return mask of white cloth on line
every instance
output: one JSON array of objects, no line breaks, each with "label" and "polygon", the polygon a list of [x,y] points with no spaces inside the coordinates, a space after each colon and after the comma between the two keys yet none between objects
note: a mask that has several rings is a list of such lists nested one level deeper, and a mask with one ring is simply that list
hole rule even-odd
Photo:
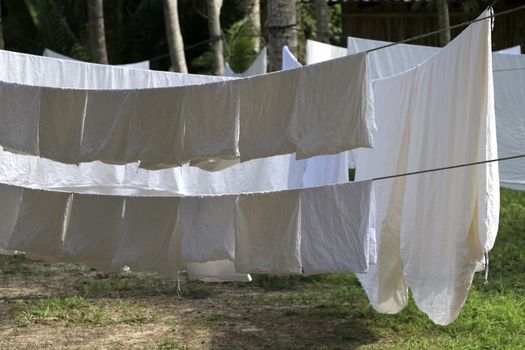
[{"label": "white cloth on line", "polygon": [[301,191],[301,263],[305,275],[332,272],[365,271],[376,262],[375,206],[372,181],[364,181],[342,185],[313,188],[307,191]]},{"label": "white cloth on line", "polygon": [[520,45],[516,45],[508,48],[496,51],[495,52],[499,54],[506,54],[517,55],[521,55],[521,47]]},{"label": "white cloth on line", "polygon": [[[418,307],[436,323],[444,325],[451,323],[458,315],[466,299],[476,268],[493,245],[497,233],[499,210],[499,183],[497,162],[481,165],[379,181],[376,186],[378,249],[377,264],[359,278],[374,308],[381,312],[396,313],[407,305],[409,287]],[[378,129],[374,151],[358,150],[356,179],[360,180],[445,166],[497,158],[497,152],[492,73],[490,19],[471,25],[447,46],[412,70],[374,83]]]},{"label": "white cloth on line", "polygon": [[[507,55],[495,53],[492,55],[496,119],[498,146],[498,153],[500,157],[507,157],[522,154],[525,149],[525,120],[521,112],[525,109],[525,95],[523,87],[525,83],[525,55]],[[438,52],[439,48],[415,45],[402,44],[369,53],[371,77],[375,79],[385,78],[403,72],[416,66]],[[525,159],[516,159],[499,163],[500,186],[521,191],[525,190]],[[350,55],[388,44],[388,42],[348,37],[348,49]]]},{"label": "white cloth on line", "polygon": [[[330,185],[327,193],[321,188],[232,196],[187,198],[106,196],[65,193],[30,189],[0,184],[0,206],[3,210],[0,230],[0,248],[22,251],[29,255],[51,261],[71,261],[87,264],[103,271],[116,271],[126,265],[135,271],[153,271],[169,277],[176,277],[180,269],[187,268],[190,275],[209,280],[251,280],[246,272],[260,272],[276,274],[301,274],[301,241],[312,239],[318,240],[320,235],[329,235],[331,244],[338,245],[332,249],[339,255],[339,264],[327,263],[323,251],[306,250],[305,257],[314,272],[365,272],[370,262],[370,243],[373,239],[373,205],[370,182]],[[318,225],[325,225],[330,213],[340,215],[340,228],[335,227],[325,234]],[[301,217],[305,218],[316,213],[316,221],[307,225],[309,232],[301,239]],[[323,218],[318,211],[321,205],[308,202],[326,200],[331,206],[331,212]],[[223,216],[213,209],[218,205],[227,207],[222,210]],[[302,198],[301,193],[310,191],[317,192]],[[336,210],[338,205],[349,210]],[[300,202],[306,203],[303,210]],[[356,227],[349,232],[348,227]]]},{"label": "white cloth on line", "polygon": [[[170,196],[232,194],[246,192],[259,192],[281,190],[323,185],[348,181],[344,161],[334,164],[335,168],[319,168],[315,166],[306,166],[306,161],[296,161],[292,154],[250,161],[235,165],[215,174],[185,165],[177,168],[154,171],[148,171],[138,168],[137,164],[115,166],[97,162],[83,163],[78,166],[64,164],[30,156],[17,155],[0,150],[0,181],[14,185],[44,189],[51,189],[98,194]],[[220,81],[228,78],[153,71],[147,71],[110,66],[58,60],[0,50],[0,80],[20,84],[93,89],[123,89],[174,86]],[[166,135],[177,130],[177,124],[172,121],[171,128],[165,129]],[[169,141],[163,147],[175,148]],[[129,135],[139,141],[139,136]]]},{"label": "white cloth on line", "polygon": [[289,49],[288,46],[284,45],[282,49],[282,69],[284,70],[288,70],[302,67],[303,66]]},{"label": "white cloth on line", "polygon": [[264,46],[258,54],[253,62],[248,69],[241,73],[237,73],[233,71],[228,63],[225,63],[224,68],[224,76],[233,77],[247,77],[261,74],[265,74],[267,71],[267,48]]},{"label": "white cloth on line", "polygon": [[[60,54],[52,50],[46,48],[45,50],[44,48],[43,56],[57,59],[66,60],[79,61],[68,56]],[[119,66],[129,68],[148,70],[150,69],[150,61],[140,61],[140,62],[118,65]]]},{"label": "white cloth on line", "polygon": [[333,59],[346,56],[347,54],[345,47],[340,47],[316,41],[308,39],[306,45],[306,64],[309,65],[322,62]]},{"label": "white cloth on line", "polygon": [[[348,55],[347,54],[346,49],[342,47],[339,47],[307,39],[306,56],[306,60],[307,64],[312,64],[334,59]],[[285,62],[293,66],[300,63],[293,56],[289,50],[286,53],[283,48],[283,64]],[[347,160],[349,168],[355,168],[355,158],[354,151],[351,150],[347,152]]]},{"label": "white cloth on line", "polygon": [[[156,160],[149,160],[148,165],[155,169],[162,164],[169,164],[173,158],[173,147],[165,147],[168,140],[177,147],[183,144],[184,136],[204,135],[198,144],[184,151],[172,166],[196,160],[240,158],[246,160],[296,152],[299,159],[324,154],[333,154],[359,147],[373,147],[370,127],[373,122],[372,100],[366,54],[359,54],[294,70],[236,80],[188,86],[131,90],[93,90],[78,89],[74,92],[48,87],[22,86],[0,81],[1,98],[15,98],[19,103],[0,113],[0,120],[8,131],[0,133],[0,144],[16,152],[40,155],[39,149],[49,147],[50,137],[39,138],[36,133],[45,121],[38,108],[28,111],[28,106],[46,104],[49,96],[53,96],[53,103],[61,103],[60,95],[67,99],[69,93],[85,94],[71,110],[82,111],[68,117],[74,121],[63,127],[59,123],[42,128],[52,135],[68,133],[67,141],[74,149],[80,144],[79,155],[72,162],[69,147],[56,157],[58,161],[72,163],[100,160],[110,164],[123,164],[142,160],[144,154],[150,154],[155,149]],[[228,93],[226,109],[213,110],[198,108],[190,100],[191,92],[199,96],[212,96]],[[171,96],[167,103],[181,99],[183,108],[180,112],[162,113],[164,105],[156,103],[163,93]],[[174,119],[180,127],[175,134],[165,135],[156,125],[167,125],[168,116]],[[209,126],[227,125],[218,129],[191,122],[193,114],[200,111],[200,120],[214,120]],[[329,83],[343,88],[329,94],[319,87]],[[137,146],[135,139],[127,137],[131,134],[152,142]],[[80,125],[75,131],[67,128],[72,125]],[[240,138],[236,131],[240,121]],[[150,108],[150,112],[146,114],[141,111]],[[145,126],[137,131],[137,125]]]}]

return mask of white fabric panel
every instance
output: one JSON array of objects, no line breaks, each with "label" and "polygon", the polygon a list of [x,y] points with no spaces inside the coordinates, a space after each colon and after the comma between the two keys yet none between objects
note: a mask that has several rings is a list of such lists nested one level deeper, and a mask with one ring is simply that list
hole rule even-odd
[{"label": "white fabric panel", "polygon": [[234,261],[235,257],[235,228],[234,221],[236,202],[236,196],[219,196],[217,197],[206,197],[184,198],[181,201],[181,258],[184,263],[201,263],[209,261],[227,260]]},{"label": "white fabric panel", "polygon": [[300,245],[300,190],[254,195],[241,195],[238,200],[235,222],[236,229],[235,250],[235,267],[237,272],[252,273],[295,274],[301,273]]},{"label": "white fabric panel", "polygon": [[303,269],[305,275],[322,273],[343,272],[352,272],[362,273],[367,271],[371,262],[375,259],[375,223],[370,220],[375,217],[371,211],[375,210],[372,181],[364,181],[339,185],[322,187],[301,191],[301,261]]},{"label": "white fabric panel", "polygon": [[[63,243],[62,238],[62,234],[64,223],[67,203],[70,195],[66,193],[21,189],[22,195],[17,220],[9,243],[7,248],[11,250],[15,250],[27,252],[38,255],[43,258],[49,257],[54,258],[61,256]],[[7,218],[8,222],[11,218]]]},{"label": "white fabric panel", "polygon": [[[45,50],[44,48],[43,56],[58,59],[64,60],[79,61],[68,56],[60,54],[56,52],[46,48]],[[148,70],[150,69],[150,62],[148,61],[141,61],[141,62],[119,65],[118,66],[129,68]]]},{"label": "white fabric panel", "polygon": [[[35,157],[14,155],[0,150],[0,181],[21,186],[45,189],[45,188],[94,194],[143,195],[167,196],[174,195],[209,195],[282,190],[344,182],[348,179],[344,165],[336,164],[339,168],[333,172],[326,168],[306,165],[305,161],[295,161],[292,155],[277,156],[238,164],[217,173],[212,173],[196,168],[187,166],[150,172],[137,168],[137,164],[129,164],[125,166],[114,166],[98,162],[82,163],[78,167]],[[0,65],[0,80],[16,83],[57,87],[86,88],[91,89],[136,88],[171,86],[218,81],[228,78],[153,71],[148,72],[111,66],[58,60],[0,50],[0,60],[6,64]],[[167,135],[173,135],[180,127],[176,118],[171,118],[171,124],[165,130],[161,139],[168,141],[163,144],[158,142],[150,147],[151,155],[161,149],[172,149],[170,164],[176,162],[177,148]],[[138,137],[140,135],[130,134],[130,138],[151,144],[147,139]],[[154,157],[142,155],[145,164],[149,167]],[[163,108],[157,104],[154,110],[161,114]],[[150,119],[145,127],[154,122]],[[135,130],[141,130],[140,123]],[[163,99],[168,106],[171,102]],[[46,154],[53,154],[50,149]],[[49,138],[55,137],[49,133]]]},{"label": "white fabric panel", "polygon": [[306,64],[308,65],[317,63],[345,56],[347,55],[346,49],[342,47],[335,46],[328,44],[311,40],[307,40],[306,47]]},{"label": "white fabric panel", "polygon": [[247,77],[261,74],[265,74],[267,71],[267,47],[263,47],[253,62],[248,69],[241,73],[237,73],[232,70],[228,63],[225,63],[224,70],[224,75],[231,77]]},{"label": "white fabric panel", "polygon": [[104,271],[118,271],[120,266],[113,267],[112,261],[117,245],[117,239],[122,220],[124,201],[124,197],[119,197],[84,195],[73,195],[71,203],[71,208],[69,212],[69,221],[64,239],[64,250],[63,248],[64,259],[74,262],[83,263]]},{"label": "white fabric panel", "polygon": [[[69,153],[56,155],[58,161],[74,163],[100,160],[112,164],[122,164],[141,160],[139,155],[126,153],[129,146],[126,137],[129,133],[145,133],[148,139],[164,144],[163,135],[151,134],[150,130],[140,131],[135,130],[137,123],[130,123],[130,118],[139,119],[139,124],[145,125],[153,117],[163,120],[168,116],[153,114],[157,111],[150,97],[163,89],[175,100],[183,99],[182,119],[184,124],[182,135],[170,135],[169,140],[175,139],[177,143],[182,141],[187,124],[190,139],[200,129],[191,122],[193,114],[200,111],[191,100],[190,93],[194,88],[198,97],[220,95],[224,92],[231,95],[226,100],[226,110],[218,109],[213,117],[213,125],[224,125],[217,131],[204,133],[207,141],[203,144],[191,145],[195,153],[196,148],[204,154],[185,154],[191,161],[217,158],[217,149],[221,158],[232,159],[240,157],[244,160],[297,152],[300,159],[326,153],[332,154],[358,147],[372,147],[370,119],[372,119],[370,82],[367,67],[366,53],[342,58],[337,61],[327,62],[294,70],[224,82],[146,90],[103,90],[87,92],[87,101],[72,109],[85,112],[71,118],[83,118],[82,128],[74,134],[81,134],[80,154],[76,160],[71,162]],[[1,94],[22,102],[0,113],[0,120],[10,132],[0,133],[0,144],[18,152],[39,155],[36,131],[35,127],[41,123],[39,108],[29,113],[27,109],[38,95],[44,104],[51,94],[40,94],[40,90],[52,90],[53,103],[61,103],[61,99],[56,99],[54,88],[46,87],[22,87],[25,91],[19,92],[21,87],[2,81]],[[323,95],[318,87],[328,83],[346,87],[330,94],[330,103],[319,104]],[[154,168],[161,164],[169,164],[173,150],[169,148],[159,148],[156,153]],[[20,129],[14,121],[19,114],[25,115],[28,128]],[[131,106],[140,106],[153,109],[151,114],[140,114]],[[67,128],[55,124],[56,130],[50,130],[47,125],[48,133],[59,134],[67,132]],[[319,110],[322,106],[325,117],[320,124]],[[237,137],[236,127],[240,120],[240,141]],[[150,151],[147,144],[140,153]],[[334,126],[338,126],[339,133],[332,131]],[[72,142],[71,147],[77,147],[78,143]],[[240,103],[240,116],[236,107]],[[343,138],[344,131],[350,131]],[[236,143],[240,142],[239,152]]]},{"label": "white fabric panel", "polygon": [[154,198],[126,197],[124,216],[117,243],[117,249],[114,255],[112,263],[115,267],[128,266],[134,271],[153,271],[172,278],[177,277],[177,271],[181,268],[179,254],[179,243],[180,239],[179,226],[179,198]]},{"label": "white fabric panel", "polygon": [[503,54],[520,55],[521,53],[521,47],[520,45],[516,45],[508,48],[497,51],[496,52],[496,53]]},{"label": "white fabric panel", "polygon": [[284,45],[282,49],[282,70],[288,70],[302,67],[303,66],[297,59],[289,49],[288,46]]},{"label": "white fabric panel", "polygon": [[[525,55],[506,55],[495,53],[492,57],[494,72],[494,85],[498,150],[499,157],[507,157],[522,154],[525,149],[525,120],[522,116],[522,112],[525,108],[525,96],[523,86],[525,86]],[[398,45],[369,53],[371,76],[375,79],[383,78],[400,73],[416,66],[438,52],[438,48],[414,45]],[[516,159],[499,163],[500,183],[502,187],[525,191],[525,159]],[[348,53],[353,54],[388,44],[387,42],[348,37]]]},{"label": "white fabric panel", "polygon": [[[10,252],[5,248],[7,248],[11,239],[18,216],[22,197],[22,188],[0,184],[0,211],[2,218],[0,221],[0,249],[2,249],[6,252]],[[5,255],[3,251],[1,255]]]},{"label": "white fabric panel", "polygon": [[[499,212],[499,183],[497,162],[477,166],[400,178],[386,182],[381,186],[376,186],[377,200],[383,207],[378,207],[377,222],[379,241],[378,265],[360,278],[373,306],[382,312],[397,312],[405,306],[408,294],[405,284],[409,286],[417,305],[436,323],[446,325],[455,319],[466,299],[478,262],[483,261],[483,253],[491,249],[497,232]],[[382,101],[376,107],[378,126],[384,133],[373,151],[358,150],[357,179],[368,179],[381,176],[381,172],[393,174],[497,158],[496,134],[490,44],[490,20],[472,24],[450,44],[416,68],[388,79],[375,81],[376,101]]]}]

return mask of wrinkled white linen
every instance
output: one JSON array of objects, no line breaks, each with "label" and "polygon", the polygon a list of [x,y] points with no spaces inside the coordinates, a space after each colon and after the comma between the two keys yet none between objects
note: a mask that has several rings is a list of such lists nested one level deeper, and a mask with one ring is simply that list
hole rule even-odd
[{"label": "wrinkled white linen", "polygon": [[[507,55],[496,53],[492,55],[493,71],[498,147],[498,153],[501,158],[523,154],[525,149],[525,120],[522,115],[522,111],[525,110],[525,96],[523,88],[525,84],[525,55]],[[385,78],[403,72],[416,66],[438,52],[438,48],[415,45],[397,45],[392,47],[372,52],[369,55],[371,75],[373,79]],[[509,188],[517,190],[525,190],[525,158],[499,162],[499,173],[501,187]],[[388,44],[388,42],[348,37],[348,53],[353,54]]]},{"label": "wrinkled white linen", "polygon": [[[436,323],[446,325],[455,319],[466,299],[477,265],[492,247],[497,233],[499,210],[499,184],[497,162],[481,165],[379,181],[376,187],[378,247],[378,262],[368,273],[359,276],[373,307],[382,312],[395,313],[406,306],[409,286],[417,306]],[[358,150],[356,179],[364,179],[497,158],[496,130],[494,113],[492,73],[490,19],[472,24],[457,38],[431,58],[409,71],[374,83],[378,131],[375,150]]]},{"label": "wrinkled white linen", "polygon": [[248,69],[241,73],[237,73],[233,71],[228,63],[225,63],[224,68],[224,76],[233,77],[247,77],[261,74],[265,74],[267,71],[267,47],[263,47],[253,62]]},{"label": "wrinkled white linen", "polygon": [[352,271],[357,272],[368,272],[369,265],[375,263],[375,211],[374,195],[372,189],[372,180],[341,185],[327,186],[301,191],[301,263],[305,275],[321,273],[344,272]]},{"label": "wrinkled white linen", "polygon": [[[57,59],[66,60],[79,61],[68,56],[60,54],[52,50],[46,48],[45,50],[44,48],[43,56]],[[141,62],[119,65],[118,66],[129,68],[148,70],[150,69],[150,62],[148,61],[141,61]]]},{"label": "wrinkled white linen", "polygon": [[[250,281],[249,271],[279,274],[301,274],[301,240],[318,240],[320,235],[329,235],[333,250],[339,253],[339,264],[327,263],[322,251],[308,250],[306,259],[314,272],[362,272],[370,262],[370,242],[374,241],[373,203],[370,183],[347,183],[330,187],[326,190],[319,188],[234,196],[181,198],[167,197],[136,197],[91,195],[37,190],[0,184],[0,205],[2,218],[0,228],[0,248],[23,251],[30,256],[51,261],[72,261],[86,264],[104,271],[117,271],[126,265],[135,271],[152,271],[174,278],[185,267],[190,277],[211,281]],[[341,227],[333,226],[329,233],[319,232],[317,224],[325,225],[328,215],[322,218],[318,211],[324,203],[309,203],[324,199],[331,208],[329,214],[342,215],[337,219]],[[316,222],[308,227],[309,232],[301,238],[301,218],[316,215]],[[300,195],[305,192],[315,191],[314,195]],[[350,211],[338,210],[337,205]],[[301,202],[305,202],[304,210]]]},{"label": "wrinkled white linen", "polygon": [[235,243],[235,267],[237,272],[252,273],[265,273],[283,275],[301,273],[300,240],[300,190],[254,195],[241,195],[238,200],[235,223],[236,232]]},{"label": "wrinkled white linen", "polygon": [[[296,161],[293,155],[284,155],[250,161],[234,165],[217,173],[213,173],[185,165],[180,167],[155,171],[148,171],[138,168],[137,164],[114,166],[98,162],[82,163],[78,166],[64,164],[32,156],[16,155],[0,150],[0,181],[20,186],[44,189],[52,189],[76,192],[99,194],[168,196],[233,194],[247,192],[259,192],[291,189],[337,183],[348,181],[344,162],[335,163],[334,168],[311,166],[304,161]],[[0,50],[0,60],[5,63],[0,66],[0,80],[21,84],[94,89],[122,89],[187,85],[224,80],[229,78],[153,71],[147,71],[78,62],[64,61]],[[164,130],[165,136],[172,134],[179,128],[175,118],[170,121],[170,127]],[[165,137],[168,141],[159,148],[170,148],[177,152],[177,147]],[[130,137],[141,142],[149,142],[141,136],[130,133]],[[50,158],[56,158],[51,149],[46,151]],[[142,154],[145,162],[153,159],[146,154]],[[163,99],[162,106],[169,106],[171,102]],[[8,107],[13,100],[7,100],[4,106]],[[63,113],[61,119],[67,119],[67,114]],[[151,150],[153,155],[157,150],[154,146]],[[73,123],[73,118],[69,118],[69,123]],[[56,137],[49,133],[48,138]],[[66,138],[68,133],[59,137]],[[140,131],[140,123],[136,127]],[[156,109],[162,111],[159,105]],[[171,155],[175,158],[176,152]]]},{"label": "wrinkled white linen", "polygon": [[[294,70],[229,81],[161,88],[126,90],[94,90],[78,89],[74,92],[64,88],[20,86],[7,82],[0,82],[0,99],[16,99],[17,104],[11,104],[0,113],[0,120],[5,127],[0,134],[0,145],[16,152],[40,155],[39,149],[48,147],[49,138],[39,139],[35,132],[47,121],[41,117],[38,105],[52,102],[59,104],[71,93],[85,94],[71,110],[78,112],[69,116],[78,129],[72,130],[60,124],[45,125],[44,129],[51,135],[68,134],[64,154],[55,152],[56,160],[66,163],[76,163],[98,160],[111,164],[123,164],[143,160],[146,154],[155,154],[155,159],[148,158],[144,165],[156,169],[165,164],[170,166],[209,159],[236,159],[247,160],[297,152],[298,159],[323,154],[332,154],[358,147],[373,147],[370,125],[373,120],[372,100],[366,54],[359,54]],[[224,107],[210,108],[208,103],[195,103],[196,98],[217,96]],[[172,144],[185,146],[174,165]],[[329,83],[341,88],[329,94],[319,87]],[[178,128],[171,134],[163,133],[174,119]],[[163,104],[174,105],[174,101],[182,101],[177,107],[166,112]],[[69,153],[81,144],[77,157],[72,160]],[[136,135],[150,142],[143,144],[128,135]],[[159,104],[162,94],[169,94],[169,100]],[[158,125],[165,126],[160,131]]]}]

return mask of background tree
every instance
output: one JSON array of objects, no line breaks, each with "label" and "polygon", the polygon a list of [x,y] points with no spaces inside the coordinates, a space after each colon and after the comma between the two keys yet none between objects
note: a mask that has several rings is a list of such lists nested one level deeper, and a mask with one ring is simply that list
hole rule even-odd
[{"label": "background tree", "polygon": [[246,17],[248,18],[248,22],[250,26],[253,37],[253,47],[254,51],[258,53],[261,48],[261,35],[260,0],[246,0],[244,4],[245,6]]},{"label": "background tree", "polygon": [[329,43],[330,32],[329,31],[330,15],[330,11],[326,0],[315,0],[314,6],[315,8],[316,36],[318,41]]},{"label": "background tree", "polygon": [[220,12],[222,5],[222,0],[207,0],[207,5],[208,25],[210,38],[212,42],[211,47],[212,56],[213,62],[213,75],[223,75],[224,73],[223,43],[223,38],[221,29],[220,18]]},{"label": "background tree", "polygon": [[[437,0],[436,2],[438,17],[439,28],[446,28],[450,26],[449,12],[447,0]],[[440,46],[444,46],[450,42],[451,38],[451,34],[450,29],[445,31],[444,31],[439,34],[440,42]]]},{"label": "background tree", "polygon": [[292,53],[296,54],[297,49],[296,12],[296,0],[268,0],[268,43],[269,65],[269,71],[276,71],[282,69],[282,46],[287,45]]},{"label": "background tree", "polygon": [[188,73],[184,51],[184,45],[179,22],[178,7],[177,0],[164,0],[164,14],[166,30],[166,35],[170,52],[171,64],[174,71],[185,73]]},{"label": "background tree", "polygon": [[104,23],[103,6],[103,0],[88,0],[89,31],[90,42],[90,46],[93,58],[95,62],[103,64],[107,64],[108,60],[106,46]]}]

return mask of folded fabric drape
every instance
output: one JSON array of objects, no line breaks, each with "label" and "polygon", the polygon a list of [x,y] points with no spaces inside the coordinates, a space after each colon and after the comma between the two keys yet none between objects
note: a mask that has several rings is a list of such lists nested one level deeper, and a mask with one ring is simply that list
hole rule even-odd
[{"label": "folded fabric drape", "polygon": [[[359,54],[308,67],[249,78],[191,85],[162,88],[123,90],[97,90],[54,88],[0,82],[0,100],[4,107],[0,114],[0,120],[5,127],[0,130],[0,143],[5,149],[22,154],[36,155],[65,163],[77,163],[97,160],[112,164],[123,164],[140,161],[143,168],[155,169],[212,159],[236,159],[247,160],[297,152],[298,159],[324,154],[332,154],[359,147],[372,147],[370,127],[373,123],[373,100],[367,66],[367,54]],[[318,87],[329,83],[338,87],[336,92]],[[56,135],[60,135],[60,144],[55,142]],[[68,106],[63,110],[55,106]]]},{"label": "folded fabric drape", "polygon": [[[170,277],[176,277],[179,269],[199,263],[234,263],[238,273],[256,272],[269,273],[301,273],[301,261],[307,262],[305,273],[340,272],[365,272],[373,261],[373,243],[375,239],[373,189],[371,180],[307,189],[268,193],[213,197],[136,197],[91,195],[37,190],[0,184],[0,206],[2,218],[0,226],[0,248],[22,251],[42,259],[79,262],[106,271],[115,271],[126,265],[135,271],[154,271]],[[225,274],[214,275],[205,267],[197,265],[196,275],[219,278]],[[333,216],[337,216],[337,223],[331,224]],[[322,248],[315,245],[320,241],[324,242]]]},{"label": "folded fabric drape", "polygon": [[[498,153],[501,158],[521,154],[525,148],[525,120],[522,112],[525,108],[525,95],[523,87],[525,83],[525,55],[508,55],[496,53],[492,55],[496,119],[498,146]],[[380,79],[401,73],[420,64],[438,52],[439,48],[415,45],[407,45],[403,44],[394,46],[381,50],[369,53],[371,75],[373,79]],[[525,191],[525,160],[517,159],[512,161],[500,162],[499,167],[500,183],[502,187]],[[348,37],[348,53],[353,54],[388,44],[388,42]]]},{"label": "folded fabric drape", "polygon": [[347,51],[344,47],[340,47],[316,41],[308,39],[306,45],[306,64],[309,65],[322,62],[333,59],[346,56],[347,55]]},{"label": "folded fabric drape", "polygon": [[225,63],[224,68],[224,76],[233,77],[247,77],[261,74],[265,74],[267,71],[267,47],[263,47],[253,62],[248,69],[241,73],[237,73],[233,71],[228,63]]},{"label": "folded fabric drape", "polygon": [[[378,248],[377,265],[371,267],[368,273],[358,276],[374,308],[381,312],[396,313],[406,306],[409,288],[418,307],[436,323],[446,325],[455,319],[466,299],[475,271],[493,245],[497,232],[499,212],[499,183],[497,162],[482,165],[379,181],[376,185]],[[490,19],[472,24],[446,47],[416,67],[406,72],[374,82],[378,131],[375,136],[376,144],[373,150],[358,150],[356,179],[362,180],[456,164],[496,159],[497,151],[492,72]]]},{"label": "folded fabric drape", "polygon": [[[77,60],[65,55],[60,54],[52,50],[46,48],[45,50],[44,48],[43,56],[57,59],[77,61]],[[150,61],[139,61],[141,62],[132,63],[128,64],[118,65],[119,66],[130,68],[139,69],[149,70],[150,68]]]}]

